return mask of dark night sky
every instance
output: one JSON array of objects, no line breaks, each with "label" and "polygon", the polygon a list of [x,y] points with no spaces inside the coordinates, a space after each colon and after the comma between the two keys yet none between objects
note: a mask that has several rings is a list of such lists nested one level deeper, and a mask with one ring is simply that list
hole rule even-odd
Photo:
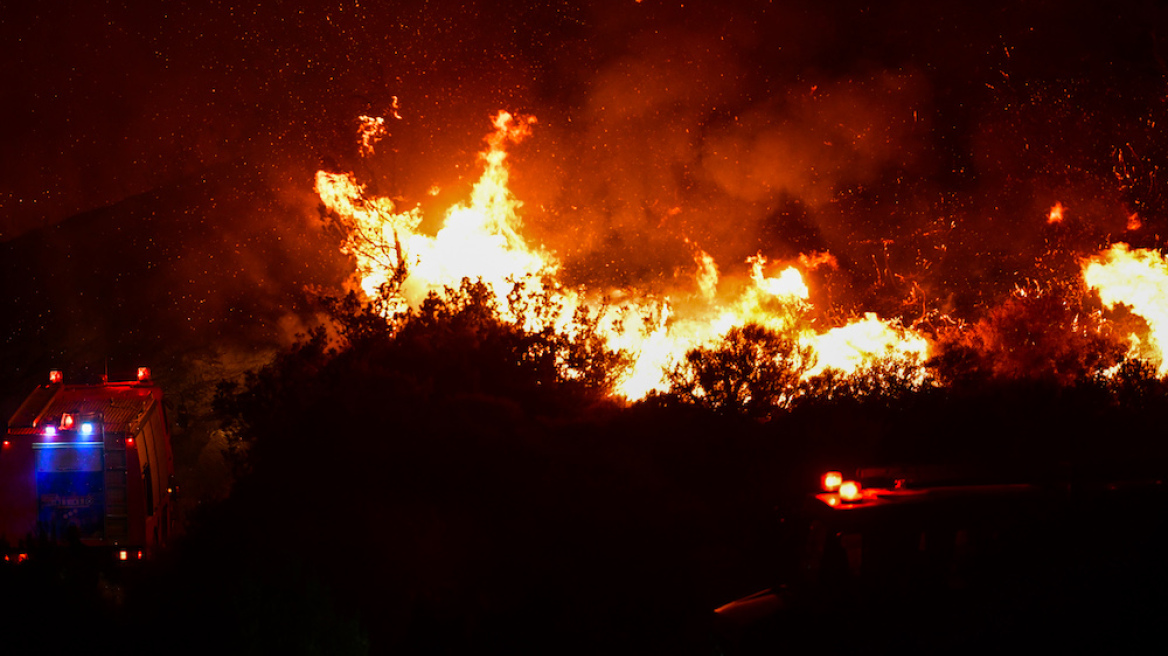
[{"label": "dark night sky", "polygon": [[[487,111],[520,98],[556,72],[536,70],[549,63],[545,43],[554,48],[591,15],[591,11],[555,6],[501,11],[505,5],[438,9],[438,2],[370,3],[261,3],[254,7],[233,7],[226,3],[58,3],[51,2],[2,10],[3,86],[3,238],[10,239],[29,228],[158,187],[223,162],[245,158],[273,171],[279,181],[302,185],[294,176],[331,158],[351,156],[353,125],[358,113],[385,113],[396,94],[424,132],[440,124],[476,149]],[[414,136],[425,143],[434,136]]]},{"label": "dark night sky", "polygon": [[[1167,7],[1164,2],[1061,3],[794,2],[412,2],[230,3],[38,3],[1,9],[0,240],[141,194],[154,194],[163,208],[170,190],[211,183],[209,198],[253,193],[232,188],[236,166],[262,187],[259,205],[279,205],[280,211],[236,211],[230,222],[291,239],[312,233],[315,209],[310,176],[319,167],[357,171],[375,190],[430,209],[458,198],[477,174],[474,160],[492,112],[503,108],[537,115],[536,136],[514,153],[514,189],[526,205],[527,234],[559,252],[572,279],[661,286],[692,261],[691,241],[711,252],[726,271],[758,251],[776,258],[829,249],[842,263],[831,296],[894,314],[913,283],[943,311],[963,310],[986,302],[981,287],[1009,289],[1022,278],[1071,272],[1074,256],[1118,238],[1157,247],[1168,219],[1160,169],[1168,163]],[[358,114],[387,115],[396,96],[403,116],[374,158],[358,160],[354,134]],[[1055,231],[1042,220],[1055,200],[1067,205],[1071,219]],[[269,245],[248,255],[271,266],[290,254]],[[1125,233],[1129,214],[1139,213],[1143,229]],[[425,193],[435,183],[445,191],[434,200]]]}]

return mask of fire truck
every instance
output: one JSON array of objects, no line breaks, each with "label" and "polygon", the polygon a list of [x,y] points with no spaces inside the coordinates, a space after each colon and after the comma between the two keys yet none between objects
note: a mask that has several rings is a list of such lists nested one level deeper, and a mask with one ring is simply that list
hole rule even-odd
[{"label": "fire truck", "polygon": [[1168,581],[1168,569],[1162,554],[1168,531],[1166,495],[1162,479],[1101,480],[1081,479],[1059,466],[1039,474],[1018,473],[987,475],[941,467],[867,469],[847,477],[837,470],[822,475],[820,491],[809,495],[804,506],[781,520],[785,530],[774,551],[778,565],[770,575],[772,586],[725,604],[714,611],[713,632],[719,653],[905,653],[979,652],[1006,644],[1045,651],[1142,638],[1149,627],[1139,617],[1166,609],[1159,592]]},{"label": "fire truck", "polygon": [[37,387],[11,417],[0,451],[0,548],[6,561],[22,561],[43,546],[78,543],[107,551],[113,559],[125,561],[141,560],[169,540],[172,526],[173,460],[161,389],[152,382],[149,368],[138,368],[136,381],[91,384],[65,384],[61,371],[51,371],[48,384]]}]

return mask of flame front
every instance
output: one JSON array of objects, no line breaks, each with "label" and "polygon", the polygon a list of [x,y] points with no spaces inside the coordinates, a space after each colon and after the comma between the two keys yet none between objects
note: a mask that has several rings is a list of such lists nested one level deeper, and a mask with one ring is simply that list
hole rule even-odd
[{"label": "flame front", "polygon": [[1147,344],[1143,344],[1137,335],[1129,335],[1134,352],[1145,346],[1142,355],[1157,366],[1159,376],[1168,375],[1168,364],[1162,351],[1168,343],[1168,261],[1161,252],[1145,249],[1130,249],[1126,243],[1115,243],[1107,250],[1083,262],[1083,276],[1088,287],[1097,290],[1104,305],[1109,308],[1125,305],[1147,322],[1150,334]]},{"label": "flame front", "polygon": [[923,362],[929,354],[929,342],[924,337],[890,322],[880,320],[874,313],[866,313],[862,319],[811,337],[809,341],[817,355],[817,362],[808,375],[814,375],[832,368],[849,374],[872,361],[885,358]]},{"label": "flame front", "polygon": [[[500,308],[507,308],[507,294],[552,294],[559,312],[543,319],[563,331],[578,308],[586,308],[613,318],[596,326],[610,347],[628,354],[630,363],[619,379],[615,392],[631,401],[669,388],[667,372],[692,349],[713,345],[731,329],[753,323],[789,336],[811,351],[813,364],[803,375],[810,377],[832,368],[848,374],[870,362],[887,358],[922,361],[929,355],[928,339],[870,313],[850,324],[823,331],[814,330],[803,320],[812,306],[804,274],[794,263],[769,269],[767,259],[760,255],[748,259],[750,278],[737,292],[723,291],[716,261],[696,245],[691,289],[666,297],[654,297],[635,290],[611,290],[603,297],[559,284],[560,263],[555,255],[527,243],[522,234],[521,203],[508,188],[507,148],[527,138],[536,119],[499,112],[493,119],[494,131],[486,138],[487,148],[478,156],[483,170],[467,201],[448,208],[440,229],[432,236],[417,231],[423,217],[419,207],[400,212],[389,198],[371,197],[351,173],[317,172],[315,189],[324,205],[338,218],[348,235],[341,249],[355,259],[358,287],[368,297],[389,299],[389,313],[417,306],[431,293],[458,286],[463,279],[482,280],[492,289]],[[810,253],[800,258],[805,267],[835,262],[828,253]],[[525,324],[527,330],[545,327]]]}]

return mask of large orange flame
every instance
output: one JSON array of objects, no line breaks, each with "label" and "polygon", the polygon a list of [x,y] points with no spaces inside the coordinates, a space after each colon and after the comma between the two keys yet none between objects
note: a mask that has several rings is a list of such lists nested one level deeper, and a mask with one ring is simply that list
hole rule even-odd
[{"label": "large orange flame", "polygon": [[1168,259],[1158,251],[1146,249],[1130,249],[1127,243],[1115,243],[1107,250],[1083,261],[1083,275],[1088,288],[1097,290],[1104,305],[1110,309],[1120,304],[1128,306],[1132,312],[1144,318],[1150,329],[1148,342],[1143,344],[1137,335],[1130,335],[1133,356],[1146,358],[1156,365],[1160,376],[1168,375],[1168,363],[1162,350],[1168,345]]},{"label": "large orange flame", "polygon": [[[528,137],[535,120],[500,112],[493,119],[494,130],[487,138],[487,148],[479,156],[483,171],[467,202],[448,208],[442,226],[432,237],[417,231],[423,217],[419,208],[399,212],[388,198],[370,197],[352,174],[318,172],[315,188],[325,206],[339,218],[348,235],[342,250],[355,258],[357,284],[366,296],[388,298],[391,312],[417,306],[429,293],[458,285],[465,278],[487,282],[504,309],[507,295],[516,293],[515,283],[539,281],[522,287],[521,294],[553,294],[559,312],[543,319],[564,330],[577,309],[588,307],[613,318],[597,327],[611,348],[628,353],[631,363],[618,382],[616,393],[631,400],[668,388],[666,371],[692,349],[714,343],[730,329],[752,323],[790,335],[812,350],[817,363],[806,375],[816,375],[831,367],[847,374],[875,359],[900,358],[921,361],[929,354],[929,341],[912,331],[869,314],[845,326],[817,333],[800,321],[810,308],[810,291],[799,268],[790,264],[768,276],[768,261],[761,255],[748,259],[752,274],[747,285],[728,299],[721,294],[718,267],[712,256],[695,246],[693,288],[677,296],[657,298],[632,290],[610,290],[605,298],[561,285],[557,279],[561,266],[555,255],[528,244],[522,235],[521,203],[508,188],[507,147]],[[834,261],[828,253],[814,253],[802,258],[805,266]]]}]

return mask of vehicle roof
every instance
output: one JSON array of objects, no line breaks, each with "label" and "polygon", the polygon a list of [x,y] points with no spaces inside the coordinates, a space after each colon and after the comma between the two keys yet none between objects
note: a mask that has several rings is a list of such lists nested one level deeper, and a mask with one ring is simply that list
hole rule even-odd
[{"label": "vehicle roof", "polygon": [[1019,484],[957,485],[901,489],[865,488],[862,492],[862,501],[855,503],[841,501],[838,493],[820,493],[811,498],[808,510],[812,516],[821,518],[840,526],[858,526],[886,524],[895,518],[905,522],[930,521],[946,518],[957,521],[979,515],[1015,516],[1057,502],[1058,492],[1047,486],[1023,483]]},{"label": "vehicle roof", "polygon": [[838,493],[826,492],[815,495],[816,499],[829,508],[843,512],[883,506],[938,503],[944,503],[965,500],[987,500],[995,498],[1012,498],[1036,493],[1041,489],[1037,485],[1021,483],[1011,484],[962,485],[898,489],[876,488],[866,488],[862,490],[862,501],[855,503],[842,502]]},{"label": "vehicle roof", "polygon": [[101,415],[106,432],[124,433],[133,431],[155,403],[161,399],[161,389],[147,382],[117,382],[92,385],[47,384],[36,388],[8,421],[8,435],[34,435],[45,425],[59,424],[63,414],[72,414],[79,417]]}]

